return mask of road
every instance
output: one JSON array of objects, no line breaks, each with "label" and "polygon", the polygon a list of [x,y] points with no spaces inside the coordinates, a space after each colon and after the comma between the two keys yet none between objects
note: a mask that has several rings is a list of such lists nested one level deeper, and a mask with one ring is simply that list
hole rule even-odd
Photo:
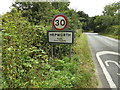
[{"label": "road", "polygon": [[120,53],[118,53],[120,49],[119,44],[120,46],[120,41],[105,36],[99,35],[96,33],[86,33],[88,40],[89,46],[92,53],[93,59],[96,69],[96,71],[98,78],[100,85],[99,83],[99,88],[116,88],[120,87],[120,64],[119,60],[120,56]]}]

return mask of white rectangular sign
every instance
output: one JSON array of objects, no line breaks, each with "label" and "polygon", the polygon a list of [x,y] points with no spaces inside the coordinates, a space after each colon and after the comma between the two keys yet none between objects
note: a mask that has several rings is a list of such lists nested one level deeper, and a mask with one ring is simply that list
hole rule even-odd
[{"label": "white rectangular sign", "polygon": [[48,42],[50,43],[54,43],[67,44],[72,44],[73,43],[73,39],[74,33],[71,31],[60,31],[62,32],[58,31],[60,32],[54,31],[48,31],[48,35],[47,33],[48,37]]}]

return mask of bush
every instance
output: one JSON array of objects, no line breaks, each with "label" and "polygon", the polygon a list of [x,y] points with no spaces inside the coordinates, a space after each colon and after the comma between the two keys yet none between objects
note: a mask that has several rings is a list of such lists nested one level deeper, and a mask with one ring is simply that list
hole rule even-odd
[{"label": "bush", "polygon": [[[38,83],[37,81],[44,81],[45,79],[46,73],[48,73],[51,66],[48,62],[49,59],[51,55],[51,48],[49,43],[47,43],[47,39],[46,35],[47,29],[48,31],[50,27],[49,26],[45,27],[38,25],[40,26],[33,26],[28,22],[26,18],[24,18],[21,16],[21,12],[15,11],[13,12],[8,13],[4,15],[3,16],[3,23],[2,21],[3,27],[3,45],[2,50],[3,48],[2,57],[2,68],[3,74],[2,72],[3,80],[3,87],[9,87],[13,88],[22,87],[33,87],[39,84]],[[57,46],[53,48],[57,51],[55,53],[56,58],[61,59],[69,53],[69,46],[67,45],[55,45]],[[39,80],[38,78],[38,74],[40,78]]]},{"label": "bush", "polygon": [[106,33],[112,34],[115,35],[120,35],[120,25],[114,25],[112,26],[108,28],[107,27]]}]

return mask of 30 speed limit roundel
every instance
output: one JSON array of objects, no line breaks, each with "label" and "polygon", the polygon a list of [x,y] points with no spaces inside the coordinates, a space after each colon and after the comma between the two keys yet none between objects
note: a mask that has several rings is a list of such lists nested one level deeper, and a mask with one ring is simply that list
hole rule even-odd
[{"label": "30 speed limit roundel", "polygon": [[67,18],[63,15],[58,15],[54,17],[53,21],[53,25],[54,29],[59,30],[64,30],[67,26],[68,22]]}]

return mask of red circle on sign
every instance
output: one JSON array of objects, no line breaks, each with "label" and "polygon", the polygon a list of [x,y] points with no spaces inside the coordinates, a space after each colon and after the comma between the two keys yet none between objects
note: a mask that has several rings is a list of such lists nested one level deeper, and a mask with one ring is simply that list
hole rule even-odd
[{"label": "red circle on sign", "polygon": [[[67,18],[63,15],[58,15],[56,16],[55,16],[52,22],[53,26],[56,30],[63,30],[67,27],[68,23],[68,22]],[[66,25],[62,28],[61,29],[57,28],[54,24],[54,22],[57,17],[63,17],[66,21]]]}]

